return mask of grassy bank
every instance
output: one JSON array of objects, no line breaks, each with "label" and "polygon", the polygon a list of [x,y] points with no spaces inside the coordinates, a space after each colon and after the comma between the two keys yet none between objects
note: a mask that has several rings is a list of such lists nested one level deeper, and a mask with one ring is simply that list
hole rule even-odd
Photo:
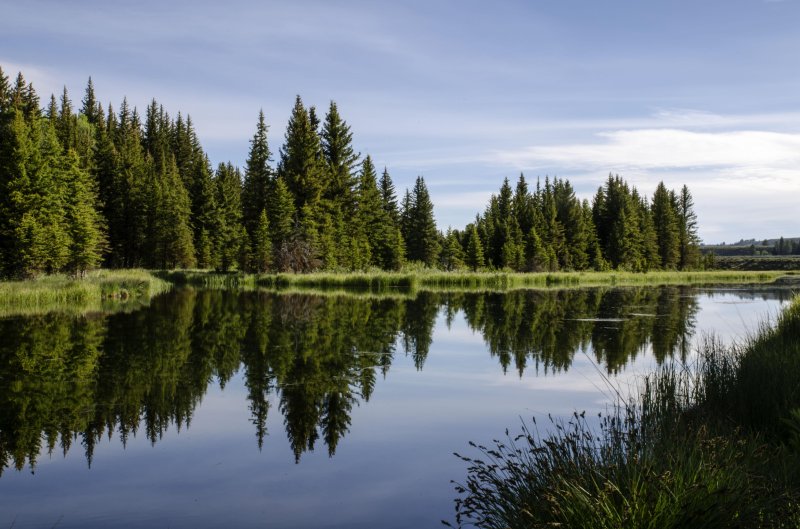
[{"label": "grassy bank", "polygon": [[86,278],[76,279],[63,275],[54,275],[32,280],[0,282],[0,316],[38,313],[52,311],[84,312],[106,310],[141,304],[156,294],[166,291],[172,287],[169,283],[144,270],[97,270],[89,273]]},{"label": "grassy bank", "polygon": [[316,273],[308,274],[250,274],[184,270],[166,271],[124,270],[100,270],[89,273],[85,279],[75,279],[62,275],[47,276],[29,281],[0,282],[0,315],[27,314],[57,310],[79,312],[116,309],[147,301],[151,296],[167,290],[173,285],[206,288],[243,290],[267,289],[283,292],[326,291],[387,296],[408,295],[420,290],[445,291],[480,290],[506,290],[524,288],[690,284],[704,285],[721,284],[768,283],[779,279],[785,272],[720,271],[716,272],[654,272],[650,273],[602,272],[515,273],[497,272],[444,272],[424,269],[398,272]]},{"label": "grassy bank", "polygon": [[783,276],[785,272],[769,271],[653,272],[649,273],[605,272],[508,273],[504,272],[445,272],[429,270],[415,270],[407,272],[388,272],[384,271],[343,273],[281,274],[224,274],[200,271],[179,271],[163,272],[159,276],[170,282],[206,288],[233,288],[252,289],[256,288],[287,289],[348,289],[377,293],[401,290],[452,290],[471,289],[498,290],[576,286],[623,286],[630,285],[713,284],[769,283]]},{"label": "grassy bank", "polygon": [[755,527],[800,527],[800,311],[798,299],[783,313],[774,327],[765,327],[746,344],[726,349],[711,341],[702,349],[698,363],[690,369],[667,367],[646,379],[636,399],[620,404],[596,426],[578,413],[569,422],[549,424],[542,436],[535,425],[490,447],[478,447],[480,458],[462,457],[469,465],[467,482],[456,487],[461,496],[456,503],[456,524],[491,528],[570,527],[604,528]]}]

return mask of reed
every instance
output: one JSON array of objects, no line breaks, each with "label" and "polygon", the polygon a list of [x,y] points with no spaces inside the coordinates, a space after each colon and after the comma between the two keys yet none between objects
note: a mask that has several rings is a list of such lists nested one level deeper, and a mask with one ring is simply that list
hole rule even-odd
[{"label": "reed", "polygon": [[638,394],[615,405],[610,414],[595,422],[578,413],[566,422],[551,419],[544,433],[524,424],[521,434],[494,441],[492,446],[475,446],[479,457],[458,456],[468,463],[467,483],[457,485],[455,525],[491,528],[554,527],[621,528],[659,527],[800,527],[800,361],[800,298],[784,311],[774,326],[765,326],[744,344],[726,348],[711,340],[702,347],[696,366],[667,365],[645,379]]}]

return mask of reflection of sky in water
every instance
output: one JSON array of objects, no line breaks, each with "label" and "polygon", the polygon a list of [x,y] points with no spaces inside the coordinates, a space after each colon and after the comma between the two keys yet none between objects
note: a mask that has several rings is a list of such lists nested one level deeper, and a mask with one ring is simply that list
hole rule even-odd
[{"label": "reflection of sky in water", "polygon": [[[222,390],[213,382],[188,427],[176,435],[174,426],[153,446],[141,432],[122,450],[118,438],[97,444],[91,470],[87,468],[82,448],[77,441],[65,458],[57,448],[52,457],[42,455],[35,474],[7,470],[0,480],[0,527],[121,527],[439,527],[440,518],[451,518],[454,491],[449,479],[463,479],[466,467],[451,452],[469,453],[468,440],[485,443],[502,436],[506,428],[518,430],[520,418],[570,415],[575,410],[602,411],[614,394],[610,386],[626,389],[655,365],[652,355],[642,353],[618,375],[610,376],[596,364],[591,351],[577,353],[568,371],[545,374],[529,367],[521,377],[513,366],[504,374],[497,358],[489,356],[481,334],[470,330],[460,314],[448,329],[441,314],[437,321],[432,348],[421,372],[400,347],[386,378],[377,381],[371,400],[353,408],[350,432],[340,441],[335,456],[330,459],[322,440],[295,465],[276,397],[272,396],[264,449],[259,453],[241,371]],[[736,291],[699,296],[694,339],[712,333],[726,342],[742,339],[762,322],[778,313],[781,301],[741,298]]]}]

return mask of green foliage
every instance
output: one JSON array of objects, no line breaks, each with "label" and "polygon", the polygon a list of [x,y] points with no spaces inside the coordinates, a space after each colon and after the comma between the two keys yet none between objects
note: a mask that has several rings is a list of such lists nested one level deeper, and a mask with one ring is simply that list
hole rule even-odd
[{"label": "green foliage", "polygon": [[464,268],[465,264],[465,253],[459,240],[458,233],[449,228],[448,231],[444,237],[441,246],[442,249],[439,257],[440,261],[440,266],[443,270],[450,271],[458,270]]},{"label": "green foliage", "polygon": [[652,203],[652,212],[657,238],[660,267],[667,269],[673,269],[678,266],[680,254],[678,221],[676,209],[671,197],[664,184],[660,182],[653,196]]},{"label": "green foliage", "polygon": [[287,126],[285,137],[285,142],[280,152],[280,161],[278,169],[278,173],[284,180],[295,201],[295,209],[299,212],[304,211],[304,207],[308,205],[313,211],[317,206],[323,191],[323,176],[324,168],[321,159],[321,151],[320,140],[315,128],[311,124],[308,112],[303,105],[302,99],[298,95]]},{"label": "green foliage", "polygon": [[270,228],[268,219],[265,210],[262,210],[257,227],[253,235],[253,256],[250,262],[253,269],[259,273],[263,273],[269,269],[272,258],[272,242],[270,236]]},{"label": "green foliage", "polygon": [[433,206],[424,180],[421,176],[416,179],[415,185],[410,195],[404,200],[402,216],[403,220],[403,237],[406,242],[406,257],[410,260],[419,261],[429,266],[433,266],[436,262],[440,251],[439,235],[436,226],[433,214]]},{"label": "green foliage", "polygon": [[251,141],[251,145],[245,168],[243,189],[241,193],[242,213],[243,222],[251,238],[253,237],[260,221],[261,212],[268,208],[268,197],[272,181],[272,170],[269,164],[271,160],[271,153],[269,149],[267,135],[268,129],[262,109],[259,113],[256,131]]},{"label": "green foliage", "polygon": [[219,223],[214,244],[220,270],[225,271],[232,269],[237,265],[242,247],[245,243],[242,236],[241,180],[239,171],[230,164],[220,164],[215,175],[216,200],[219,216]]},{"label": "green foliage", "polygon": [[484,264],[485,264],[483,247],[477,230],[474,223],[467,226],[467,238],[465,258],[466,265],[473,271],[483,268]]},{"label": "green foliage", "polygon": [[796,381],[800,373],[800,348],[796,339],[800,324],[800,303],[796,299],[773,328],[764,328],[745,345],[726,350],[710,341],[700,353],[698,364],[690,370],[667,365],[646,379],[636,400],[622,401],[595,428],[583,414],[575,414],[567,424],[554,422],[544,435],[523,425],[522,433],[497,442],[491,447],[477,446],[481,458],[460,457],[469,464],[467,484],[457,486],[456,523],[492,527],[564,526],[569,527],[793,527],[798,523],[797,500],[800,494],[797,424],[799,397]]},{"label": "green foliage", "polygon": [[[370,156],[360,164],[351,129],[332,101],[323,120],[297,96],[287,127],[277,169],[273,170],[264,112],[260,111],[243,177],[229,162],[214,173],[188,116],[174,119],[154,99],[146,108],[143,121],[124,99],[118,112],[103,111],[90,77],[77,115],[65,87],[59,99],[52,95],[44,115],[36,92],[20,73],[12,84],[0,69],[0,275],[4,278],[65,271],[78,274],[101,264],[111,267],[200,267],[206,269],[262,269],[252,261],[261,213],[266,211],[274,267],[280,252],[302,269],[362,270],[374,267],[395,271],[403,267],[406,259],[431,267],[458,268],[464,258],[468,267],[518,271],[688,269],[700,267],[696,218],[692,197],[685,185],[678,195],[659,185],[651,205],[618,176],[610,178],[595,196],[591,206],[578,200],[569,181],[548,177],[531,189],[522,174],[513,190],[507,178],[474,224],[476,239],[470,229],[445,237],[436,229],[432,200],[421,176],[398,207],[394,186],[386,168],[379,179]],[[794,246],[784,244],[777,252],[789,255]]]}]

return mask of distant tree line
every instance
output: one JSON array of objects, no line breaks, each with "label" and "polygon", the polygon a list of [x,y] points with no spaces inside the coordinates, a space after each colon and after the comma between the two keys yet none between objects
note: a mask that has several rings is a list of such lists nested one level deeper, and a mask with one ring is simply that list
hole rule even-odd
[{"label": "distant tree line", "polygon": [[391,177],[385,167],[380,176],[369,154],[363,157],[353,149],[352,132],[333,101],[323,119],[297,96],[278,155],[270,149],[265,115],[260,112],[243,172],[229,162],[213,168],[197,137],[190,117],[172,117],[153,99],[143,116],[124,99],[118,111],[99,103],[90,77],[80,108],[76,112],[66,89],[43,108],[36,92],[20,73],[12,84],[0,68],[0,276],[33,277],[44,273],[65,272],[78,276],[95,267],[198,268],[254,272],[331,270],[398,269],[408,261],[445,269],[577,270],[617,268],[635,270],[690,268],[698,265],[696,218],[688,188],[673,192],[660,185],[650,202],[618,177],[610,177],[591,202],[578,200],[568,180],[547,179],[531,193],[522,175],[514,192],[507,181],[482,214],[462,231],[439,232],[434,219],[433,204],[422,176],[399,202]]},{"label": "distant tree line", "polygon": [[459,242],[464,251],[464,263],[472,269],[489,268],[523,271],[594,270],[621,269],[634,271],[688,269],[700,266],[699,240],[692,196],[685,185],[679,192],[669,190],[660,182],[650,201],[618,176],[610,175],[604,185],[599,188],[591,201],[578,199],[568,180],[545,178],[543,186],[539,180],[532,192],[521,174],[513,192],[507,178],[503,183],[498,194],[492,196],[485,211],[461,233],[453,232],[448,236]]}]

